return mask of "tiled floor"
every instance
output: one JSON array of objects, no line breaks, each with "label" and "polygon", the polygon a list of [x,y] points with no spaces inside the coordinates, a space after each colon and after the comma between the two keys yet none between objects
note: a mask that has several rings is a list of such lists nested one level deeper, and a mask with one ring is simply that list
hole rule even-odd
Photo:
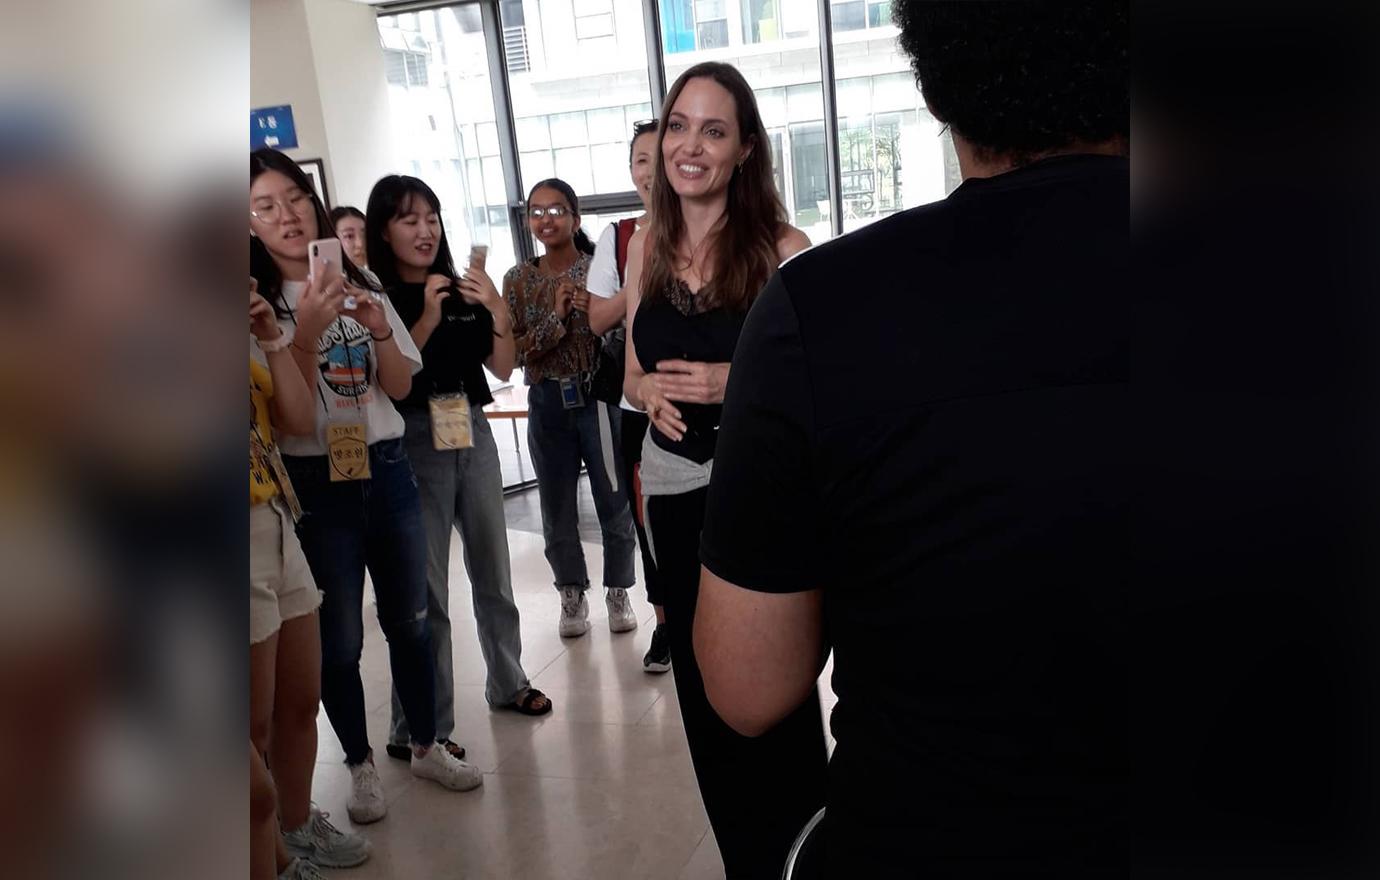
[{"label": "tiled floor", "polygon": [[[457,727],[453,738],[468,749],[468,759],[486,773],[482,788],[458,794],[412,778],[406,765],[383,755],[389,717],[389,672],[386,648],[371,606],[367,608],[363,673],[371,739],[389,803],[388,817],[361,829],[374,844],[374,858],[359,868],[328,873],[357,880],[376,878],[500,878],[504,880],[722,878],[722,865],[698,794],[677,706],[672,675],[648,676],[640,667],[654,619],[640,584],[635,592],[641,628],[630,634],[610,634],[600,592],[591,591],[591,631],[581,639],[561,640],[555,631],[560,611],[539,533],[509,529],[515,594],[522,618],[523,664],[534,684],[554,699],[554,713],[538,720],[487,708],[483,695],[485,671],[474,628],[470,595],[458,539],[452,543],[451,610],[454,627]],[[341,827],[351,827],[344,808],[350,780],[338,742],[323,711],[314,797]],[[595,583],[603,561],[598,543],[584,544]],[[827,669],[822,692],[827,712],[835,700],[827,688]]]}]

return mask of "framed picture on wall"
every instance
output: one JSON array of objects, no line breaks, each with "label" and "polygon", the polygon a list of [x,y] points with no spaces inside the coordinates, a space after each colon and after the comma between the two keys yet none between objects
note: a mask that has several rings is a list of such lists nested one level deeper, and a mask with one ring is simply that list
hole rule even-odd
[{"label": "framed picture on wall", "polygon": [[332,208],[325,180],[323,159],[303,159],[296,162],[311,180],[319,197],[328,213]]}]

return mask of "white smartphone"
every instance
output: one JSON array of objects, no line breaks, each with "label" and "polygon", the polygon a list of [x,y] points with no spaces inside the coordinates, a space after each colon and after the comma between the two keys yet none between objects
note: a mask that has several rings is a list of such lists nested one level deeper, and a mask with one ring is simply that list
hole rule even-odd
[{"label": "white smartphone", "polygon": [[[343,275],[342,246],[338,238],[331,238],[309,242],[309,279],[313,281],[319,278]],[[345,310],[353,310],[358,306],[355,296],[346,296],[341,304]]]}]

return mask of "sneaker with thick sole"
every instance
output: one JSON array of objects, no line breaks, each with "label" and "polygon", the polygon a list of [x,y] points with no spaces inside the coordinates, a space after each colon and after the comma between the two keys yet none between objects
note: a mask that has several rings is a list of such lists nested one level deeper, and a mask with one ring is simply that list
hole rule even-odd
[{"label": "sneaker with thick sole", "polygon": [[455,758],[443,747],[432,747],[420,758],[414,756],[411,762],[411,772],[415,777],[432,780],[446,788],[458,791],[465,791],[479,787],[483,782],[483,774],[478,768],[464,761]]},{"label": "sneaker with thick sole", "polygon": [[366,824],[378,821],[386,815],[387,807],[379,777],[371,755],[366,761],[358,765],[349,766],[351,777],[351,791],[347,801],[347,812],[351,820],[357,824]]},{"label": "sneaker with thick sole", "polygon": [[607,588],[606,593],[606,606],[608,610],[610,630],[615,633],[634,631],[639,625],[632,606],[632,601],[626,588]]},{"label": "sneaker with thick sole", "polygon": [[292,860],[282,873],[278,874],[278,880],[326,880],[325,875],[321,873],[315,865],[306,859],[298,857]]},{"label": "sneaker with thick sole", "polygon": [[657,674],[664,673],[670,670],[672,665],[669,644],[669,635],[665,623],[658,623],[654,630],[648,652],[644,655],[643,664],[645,672]]},{"label": "sneaker with thick sole", "polygon": [[575,587],[564,587],[560,589],[562,610],[559,625],[559,633],[561,637],[570,638],[584,635],[589,629],[588,615],[589,611],[585,590]]},{"label": "sneaker with thick sole", "polygon": [[300,828],[284,832],[283,836],[286,847],[293,856],[306,859],[319,866],[334,868],[347,868],[357,866],[368,860],[372,851],[371,843],[361,835],[340,830],[329,821],[329,815],[313,806],[310,811],[308,820]]},{"label": "sneaker with thick sole", "polygon": [[[410,744],[387,743],[386,751],[389,756],[398,760],[410,761],[412,757],[412,749]],[[438,744],[443,745],[455,758],[463,760],[466,756],[465,748],[449,739],[437,740]]]}]

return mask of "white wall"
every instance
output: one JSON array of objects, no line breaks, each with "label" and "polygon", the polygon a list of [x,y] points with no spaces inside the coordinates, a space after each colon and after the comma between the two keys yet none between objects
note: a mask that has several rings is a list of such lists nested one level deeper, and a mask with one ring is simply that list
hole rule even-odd
[{"label": "white wall", "polygon": [[373,183],[382,175],[394,171],[387,86],[374,9],[351,0],[251,0],[251,107],[291,104],[300,146],[284,152],[296,159],[323,158],[331,205],[353,204],[363,209]]},{"label": "white wall", "polygon": [[250,17],[251,36],[250,79],[250,107],[291,105],[299,143],[297,148],[285,151],[295,159],[325,158],[329,183],[331,164],[327,152],[327,138],[305,9],[301,0],[251,0]]},{"label": "white wall", "polygon": [[375,9],[349,0],[304,0],[331,162],[332,200],[334,204],[352,204],[363,210],[373,184],[385,174],[395,173],[392,134],[390,130],[390,105]]}]

